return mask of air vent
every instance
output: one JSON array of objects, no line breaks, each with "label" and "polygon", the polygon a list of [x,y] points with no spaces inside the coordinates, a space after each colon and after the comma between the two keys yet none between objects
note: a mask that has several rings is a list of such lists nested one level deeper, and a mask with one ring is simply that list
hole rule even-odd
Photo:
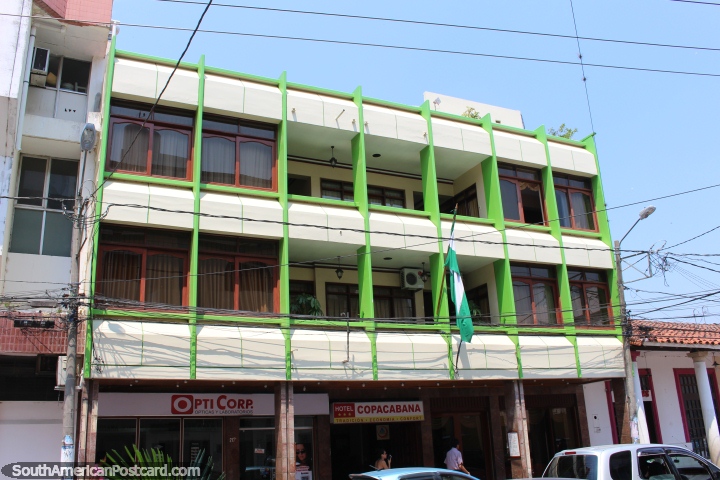
[{"label": "air vent", "polygon": [[31,72],[35,74],[47,75],[48,71],[50,52],[48,49],[36,47],[34,51],[32,66]]}]

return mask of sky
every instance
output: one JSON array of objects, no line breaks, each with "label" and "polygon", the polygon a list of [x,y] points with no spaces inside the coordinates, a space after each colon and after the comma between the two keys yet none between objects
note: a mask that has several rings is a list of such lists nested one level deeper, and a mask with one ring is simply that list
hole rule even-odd
[{"label": "sky", "polygon": [[[361,86],[365,96],[416,106],[423,102],[423,92],[429,91],[522,111],[526,128],[569,126],[579,130],[573,138],[580,140],[594,131],[613,238],[621,239],[647,204],[656,206],[656,213],[638,224],[622,243],[622,250],[661,250],[652,256],[657,262],[669,253],[666,273],[654,268],[654,277],[647,279],[631,267],[625,271],[627,307],[634,318],[705,323],[720,323],[720,228],[688,243],[664,250],[719,226],[720,187],[649,201],[656,198],[720,184],[717,124],[720,110],[720,6],[670,0],[527,0],[430,2],[426,0],[367,0],[363,2],[254,0],[215,0],[202,22],[201,30],[243,33],[239,35],[198,32],[184,58],[195,64],[204,53],[206,65],[275,79],[287,71],[287,81],[347,92]],[[185,48],[191,32],[133,26],[194,28],[205,6],[204,1],[114,0],[113,19],[121,24],[116,48],[176,60]],[[705,76],[586,66],[574,65],[491,57],[504,56],[579,62],[578,47],[586,64],[711,74]],[[454,25],[438,26],[266,10],[257,7],[398,19]],[[492,31],[485,28],[575,36],[575,24],[578,37],[696,47],[675,48]],[[489,55],[469,55],[308,41],[297,38],[378,44]],[[639,256],[635,266],[647,270],[647,257]],[[715,254],[719,256],[691,257],[676,254]],[[707,297],[674,306],[702,295]],[[229,4],[255,8],[228,8]]]}]

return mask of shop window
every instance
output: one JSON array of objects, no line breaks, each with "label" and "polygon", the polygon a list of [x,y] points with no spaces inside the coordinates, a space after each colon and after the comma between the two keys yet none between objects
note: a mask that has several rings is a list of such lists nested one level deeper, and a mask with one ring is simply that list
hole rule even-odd
[{"label": "shop window", "polygon": [[160,418],[156,419],[148,418],[141,418],[139,421],[139,442],[138,446],[141,450],[146,449],[146,450],[155,449],[161,451],[172,459],[180,459],[180,435],[181,423],[180,419],[174,419]]},{"label": "shop window", "polygon": [[584,178],[558,174],[554,174],[553,177],[559,217],[559,222],[562,227],[582,230],[597,231],[597,225],[595,217],[592,188],[590,180]]},{"label": "shop window", "polygon": [[88,87],[91,68],[91,62],[83,61],[50,54],[48,73],[45,85],[47,87],[87,94]]},{"label": "shop window", "polygon": [[557,325],[561,316],[558,310],[557,282],[555,276],[555,271],[553,267],[519,265],[511,265],[511,268],[517,323],[523,325]]},{"label": "shop window", "polygon": [[440,213],[451,213],[456,204],[458,208],[457,213],[459,215],[474,217],[480,217],[477,195],[477,190],[474,184],[453,197],[442,202],[440,208]]},{"label": "shop window", "polygon": [[344,182],[331,180],[321,179],[321,198],[354,202],[354,197],[353,184],[350,182]]},{"label": "shop window", "polygon": [[540,171],[522,168],[506,164],[499,164],[499,172],[502,203],[505,220],[516,221],[528,224],[545,225],[544,202]]},{"label": "shop window", "polygon": [[196,419],[183,419],[183,463],[187,464],[195,461],[200,452],[204,452],[203,465],[208,457],[212,457],[213,463],[213,472],[217,475],[221,474],[223,469],[222,454],[222,442],[223,420],[220,418],[200,418]]},{"label": "shop window", "polygon": [[313,470],[313,422],[311,417],[295,417],[295,442],[296,472],[308,472]]},{"label": "shop window", "polygon": [[568,269],[574,322],[578,325],[608,326],[612,318],[609,290],[605,272],[598,271],[578,270]]},{"label": "shop window", "polygon": [[157,107],[151,116],[149,105],[121,103],[111,105],[110,138],[107,168],[111,171],[117,170],[123,172],[188,180],[191,175],[191,142],[193,122],[193,113]]},{"label": "shop window", "polygon": [[311,178],[308,176],[289,174],[288,177],[288,194],[293,195],[311,196]]},{"label": "shop window", "polygon": [[201,182],[267,190],[277,190],[276,173],[276,135],[274,126],[247,122],[229,118],[208,116],[203,119],[203,137],[201,167]]},{"label": "shop window", "polygon": [[200,234],[199,241],[198,282],[197,304],[200,308],[242,311],[257,313],[278,312],[278,274],[277,270],[278,260],[278,244],[274,241],[233,237],[224,237]]},{"label": "shop window", "polygon": [[239,463],[240,471],[244,473],[241,479],[260,480],[270,480],[275,478],[275,454],[274,450],[275,440],[275,424],[273,418],[241,418],[239,436]]},{"label": "shop window", "polygon": [[148,229],[137,229],[115,226],[102,226],[100,232],[98,276],[97,292],[106,298],[135,302],[165,305],[186,305],[188,258],[190,235],[184,232],[172,232]]},{"label": "shop window", "polygon": [[374,205],[388,206],[400,208],[405,208],[405,192],[402,190],[373,186],[368,186],[368,198],[369,204]]},{"label": "shop window", "polygon": [[18,197],[25,197],[16,200],[11,241],[9,252],[69,257],[71,253],[71,243],[73,224],[63,211],[73,211],[78,161],[23,157],[20,169],[20,178],[18,188]]},{"label": "shop window", "polygon": [[107,453],[116,458],[115,452],[119,453],[125,459],[126,455],[125,447],[131,448],[137,443],[136,436],[137,420],[134,418],[98,418],[97,423],[96,448],[96,464],[107,457]]}]

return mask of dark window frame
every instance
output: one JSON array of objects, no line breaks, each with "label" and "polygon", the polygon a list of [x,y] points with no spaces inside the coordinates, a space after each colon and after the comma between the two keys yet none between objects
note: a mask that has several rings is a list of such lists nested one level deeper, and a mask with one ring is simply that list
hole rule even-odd
[{"label": "dark window frame", "polygon": [[[591,186],[584,188],[570,185],[570,181],[574,181],[591,182],[586,178],[563,174],[553,174],[553,178],[554,188],[556,193],[562,193],[566,196],[569,209],[570,209],[570,219],[571,226],[561,226],[565,228],[584,231],[597,232],[599,229],[595,207],[594,194]],[[591,213],[594,225],[594,229],[586,229],[576,226],[576,216],[571,199],[572,193],[580,193],[588,196],[590,200]],[[556,179],[566,179],[569,185],[558,185]],[[559,219],[560,222],[564,219]]]},{"label": "dark window frame", "polygon": [[[514,184],[516,189],[516,193],[518,201],[517,205],[520,219],[514,219],[505,217],[505,221],[527,223],[522,202],[522,192],[520,187],[520,183],[529,183],[539,186],[541,209],[543,220],[542,224],[533,223],[533,225],[548,225],[545,190],[544,192],[542,177],[542,172],[537,169],[519,167],[511,164],[499,163],[499,169],[511,170],[515,175],[499,173],[500,182],[504,180]],[[537,175],[540,180],[525,178],[518,176],[518,172],[522,172]]]},{"label": "dark window frame", "polygon": [[[369,185],[367,186],[368,192],[368,201],[369,205],[382,206],[390,206],[396,208],[406,208],[405,190],[378,186]],[[402,202],[402,206],[400,207],[393,205],[388,205],[388,193],[392,192],[398,195]],[[371,189],[375,189],[380,190],[380,195],[372,194],[370,192]],[[371,198],[379,198],[381,203],[380,204],[372,203]],[[399,197],[393,197],[396,201]]]},{"label": "dark window frame", "polygon": [[[605,272],[595,272],[582,269],[576,269],[572,268],[567,270],[569,278],[574,274],[580,274],[583,278],[570,278],[569,282],[571,290],[571,299],[572,297],[572,286],[580,287],[582,291],[583,314],[586,324],[578,324],[578,320],[576,319],[574,309],[573,314],[575,325],[579,327],[614,327],[614,318],[612,309],[612,305],[609,286]],[[597,323],[592,320],[588,304],[587,289],[592,287],[604,290],[607,301],[606,305],[607,315],[607,321],[604,323]],[[585,277],[587,273],[598,273],[606,280],[589,280]]]},{"label": "dark window frame", "polygon": [[[143,120],[126,115],[115,113],[110,116],[108,147],[106,157],[106,168],[110,171],[115,171],[127,174],[188,181],[192,180],[194,143],[194,118],[192,127],[161,120],[154,120],[154,114],[163,113],[191,118],[186,112],[164,108],[156,109],[153,116]],[[116,167],[112,167],[110,154],[115,137],[114,132],[114,126],[120,124],[135,124],[142,127],[143,122],[149,131],[148,146],[145,171],[136,171],[123,169],[119,161]],[[156,130],[167,130],[187,135],[188,141],[187,157],[185,163],[185,177],[177,177],[152,174],[152,159],[154,143],[154,134]],[[140,111],[149,111],[145,104],[128,104],[121,102],[113,105],[114,106],[136,109]]]},{"label": "dark window frame", "polygon": [[[333,200],[339,200],[335,198],[324,197],[323,193],[325,191],[339,192],[340,197],[339,201],[354,202],[354,186],[352,182],[349,182],[331,179],[327,179],[321,178],[320,183],[320,197]],[[335,187],[331,187],[325,182],[331,182],[339,184],[339,188]],[[353,198],[346,198],[347,195],[351,196]]]},{"label": "dark window frame", "polygon": [[[452,197],[441,204],[440,209],[440,213],[451,213],[452,209],[454,209],[456,204],[458,205],[458,210],[457,214],[463,216],[467,216],[476,218],[480,218],[480,211],[477,193],[477,186],[473,182],[473,184]],[[468,206],[474,200],[476,208],[478,215],[471,215]]]},{"label": "dark window frame", "polygon": [[[411,318],[417,318],[417,307],[415,299],[414,291],[403,290],[398,287],[391,287],[379,285],[373,285],[373,299],[375,303],[377,299],[386,299],[390,301],[391,316],[387,318],[407,318],[405,317],[400,317],[395,310],[395,304],[393,300],[396,298],[401,298],[410,299],[412,303],[412,311]],[[389,294],[379,294],[377,290],[378,288],[389,289]]]},{"label": "dark window frame", "polygon": [[[235,162],[234,183],[208,182],[202,181],[202,184],[232,186],[238,188],[243,188],[256,190],[276,192],[278,188],[277,131],[273,125],[256,122],[248,122],[237,119],[231,119],[224,117],[206,116],[202,119],[229,124],[235,124],[239,127],[237,133],[232,133],[206,127],[203,122],[202,135],[203,141],[207,138],[220,138],[231,141],[235,144]],[[262,187],[240,184],[242,160],[240,154],[240,145],[243,143],[257,143],[268,146],[272,149],[271,158],[271,187]],[[244,126],[273,132],[273,139],[271,139],[246,133],[241,133]],[[203,173],[201,164],[201,178]]]},{"label": "dark window frame", "polygon": [[[527,284],[530,288],[530,295],[533,325],[550,326],[561,326],[563,322],[561,311],[557,278],[554,274],[554,267],[548,267],[539,265],[523,264],[514,264],[511,266],[530,268],[530,275],[524,275],[512,274],[512,281],[513,285],[517,282]],[[555,305],[555,315],[556,323],[542,323],[538,322],[536,306],[534,295],[533,286],[539,284],[548,285],[552,288]],[[548,268],[550,272],[550,277],[534,276],[532,273],[532,268]],[[516,313],[516,319],[520,315]]]}]

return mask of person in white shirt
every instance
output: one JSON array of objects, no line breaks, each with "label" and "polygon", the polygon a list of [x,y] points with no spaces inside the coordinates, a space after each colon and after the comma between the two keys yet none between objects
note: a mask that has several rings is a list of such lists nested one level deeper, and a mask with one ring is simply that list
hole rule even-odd
[{"label": "person in white shirt", "polygon": [[444,462],[446,465],[447,469],[463,472],[469,475],[469,471],[464,467],[461,453],[458,448],[460,443],[457,439],[453,438],[452,441],[452,447],[447,453]]}]

